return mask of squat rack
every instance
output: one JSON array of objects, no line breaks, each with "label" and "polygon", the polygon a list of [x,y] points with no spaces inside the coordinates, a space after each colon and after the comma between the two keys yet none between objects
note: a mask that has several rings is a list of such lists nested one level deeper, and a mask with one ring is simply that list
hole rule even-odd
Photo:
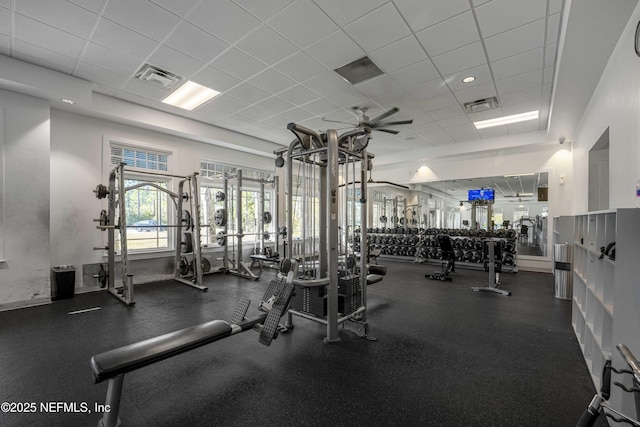
[{"label": "squat rack", "polygon": [[[367,127],[349,131],[339,136],[336,130],[330,129],[320,134],[295,123],[289,123],[287,127],[296,137],[287,148],[274,151],[277,156],[276,165],[285,166],[286,182],[286,209],[287,245],[293,247],[293,212],[294,191],[293,160],[297,161],[303,174],[297,178],[304,182],[297,188],[302,190],[302,212],[296,212],[301,216],[302,242],[303,247],[298,278],[293,281],[300,289],[303,299],[307,298],[313,289],[326,288],[326,316],[314,315],[296,308],[289,309],[285,326],[293,326],[292,317],[296,316],[327,325],[326,343],[338,341],[338,325],[343,326],[365,337],[368,329],[366,314],[368,248],[363,244],[358,265],[356,255],[348,243],[356,233],[355,214],[355,202],[350,210],[346,208],[349,194],[354,198],[358,192],[355,185],[359,183],[360,222],[359,227],[360,241],[367,242],[367,171],[371,169],[372,155],[365,150],[372,130]],[[348,303],[343,295],[343,306],[340,314],[338,287],[356,289]],[[319,302],[324,303],[324,297],[320,295]],[[340,180],[347,184],[339,185]]]},{"label": "squat rack", "polygon": [[[109,174],[109,181],[108,188],[99,183],[94,192],[99,200],[108,196],[108,210],[101,212],[99,219],[93,220],[100,223],[96,228],[107,232],[107,246],[92,248],[96,250],[106,250],[108,267],[105,278],[101,277],[101,287],[107,286],[107,291],[127,305],[135,305],[133,275],[129,271],[129,257],[127,243],[127,233],[125,196],[126,192],[147,186],[152,187],[170,196],[176,208],[176,218],[182,218],[173,225],[157,225],[153,227],[177,228],[176,236],[181,237],[192,238],[191,244],[175,244],[174,280],[204,291],[209,289],[201,283],[203,275],[200,236],[200,210],[197,180],[197,172],[187,176],[182,176],[163,173],[136,170],[131,172],[137,174],[173,178],[180,178],[177,193],[151,182],[142,182],[125,188],[124,177],[126,163],[120,162]],[[119,230],[121,250],[121,286],[116,286],[115,259],[115,230]],[[185,247],[189,247],[192,260],[190,264],[194,274],[190,281],[185,278],[181,271],[181,262],[186,253]],[[186,200],[189,204],[190,211],[183,211],[183,204]],[[185,192],[185,183],[190,192]]]}]

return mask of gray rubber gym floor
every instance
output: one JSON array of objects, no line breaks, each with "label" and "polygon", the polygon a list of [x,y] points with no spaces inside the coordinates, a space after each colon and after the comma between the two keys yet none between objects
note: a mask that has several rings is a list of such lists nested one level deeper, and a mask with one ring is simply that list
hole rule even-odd
[{"label": "gray rubber gym floor", "polygon": [[[389,270],[385,280],[368,288],[370,333],[377,341],[369,341],[342,330],[340,343],[324,344],[325,326],[296,317],[295,328],[266,347],[259,344],[257,332],[242,333],[125,375],[120,417],[124,426],[245,426],[250,425],[379,426],[572,426],[595,393],[571,325],[571,302],[553,298],[552,275],[532,273],[502,274],[502,287],[513,292],[511,297],[470,291],[470,286],[487,284],[487,273],[458,268],[451,283],[426,280],[423,275],[436,267],[382,259]],[[274,272],[265,270],[257,283],[229,275],[206,276],[207,293],[171,281],[136,286],[136,306],[127,307],[105,292],[85,294],[49,305],[0,313],[0,388],[3,402],[37,403],[36,413],[0,413],[1,426],[96,426],[102,414],[93,412],[94,405],[104,403],[107,383],[93,384],[88,361],[93,354],[214,319],[230,319],[240,297],[249,296],[254,302],[248,315],[256,312],[257,304]],[[42,413],[39,404],[48,402],[85,403],[92,413]],[[69,311],[100,306],[99,310],[71,316]]]}]

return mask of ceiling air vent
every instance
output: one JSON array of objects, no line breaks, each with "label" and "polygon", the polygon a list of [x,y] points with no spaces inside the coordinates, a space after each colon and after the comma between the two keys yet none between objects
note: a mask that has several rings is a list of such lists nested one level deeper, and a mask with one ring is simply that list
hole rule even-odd
[{"label": "ceiling air vent", "polygon": [[475,113],[488,110],[497,108],[499,105],[496,97],[491,97],[489,98],[483,99],[470,102],[464,103],[464,107],[467,113]]},{"label": "ceiling air vent", "polygon": [[372,62],[369,58],[365,56],[341,67],[334,70],[337,73],[350,83],[355,84],[379,75],[383,74],[383,71]]},{"label": "ceiling air vent", "polygon": [[177,85],[184,78],[180,76],[149,64],[145,64],[135,73],[135,78],[154,85],[167,89],[171,89]]}]

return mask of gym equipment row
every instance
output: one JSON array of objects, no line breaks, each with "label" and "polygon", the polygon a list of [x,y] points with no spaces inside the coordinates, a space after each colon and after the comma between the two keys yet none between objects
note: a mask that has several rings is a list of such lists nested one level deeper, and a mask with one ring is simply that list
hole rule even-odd
[{"label": "gym equipment row", "polygon": [[[339,136],[336,130],[330,129],[319,134],[295,123],[289,123],[287,128],[296,136],[287,148],[275,151],[277,168],[285,166],[287,230],[293,230],[295,216],[301,230],[300,276],[295,280],[297,300],[288,313],[286,327],[293,327],[293,316],[300,317],[326,325],[327,333],[324,342],[338,341],[338,326],[348,329],[363,337],[367,336],[367,254],[362,252],[358,263],[352,244],[353,236],[359,234],[361,241],[366,241],[367,208],[367,173],[371,168],[372,155],[366,151],[371,132],[370,128],[359,128],[346,132]],[[356,203],[359,207],[361,229],[356,226]],[[287,246],[292,249],[293,239],[291,231],[287,236]],[[340,297],[341,289],[349,289],[353,291]]]},{"label": "gym equipment row", "polygon": [[252,329],[260,333],[259,342],[267,347],[278,336],[280,319],[290,306],[294,287],[293,282],[297,274],[298,263],[294,260],[285,259],[281,264],[278,278],[271,281],[262,299],[258,308],[262,313],[251,319],[245,318],[251,300],[242,297],[230,321],[215,320],[128,345],[96,355],[91,358],[91,368],[95,383],[108,381],[105,411],[99,423],[101,427],[116,427],[121,425],[119,414],[125,374],[192,350],[211,343]]},{"label": "gym equipment row", "polygon": [[[126,305],[135,305],[133,275],[129,271],[129,256],[127,244],[126,207],[125,192],[144,187],[152,187],[170,196],[180,220],[176,220],[175,224],[152,226],[156,227],[168,227],[177,229],[176,235],[182,238],[180,245],[175,246],[174,280],[206,292],[207,287],[203,285],[203,265],[208,272],[211,264],[201,256],[199,213],[199,200],[197,180],[197,172],[187,176],[182,176],[145,171],[135,171],[136,174],[174,178],[180,178],[178,185],[178,192],[173,192],[152,182],[142,182],[125,188],[126,163],[122,162],[109,173],[109,186],[98,184],[94,192],[98,199],[108,198],[108,209],[101,211],[99,218],[93,221],[100,223],[95,227],[107,233],[107,245],[92,248],[96,250],[107,251],[107,270],[101,265],[98,275],[99,284]],[[120,277],[121,285],[117,286],[115,269],[116,249],[115,231],[119,231],[120,245]]]}]

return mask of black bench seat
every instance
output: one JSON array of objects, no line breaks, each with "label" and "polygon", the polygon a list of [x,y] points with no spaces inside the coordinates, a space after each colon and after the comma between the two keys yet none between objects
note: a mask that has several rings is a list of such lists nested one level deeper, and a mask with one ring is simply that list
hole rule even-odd
[{"label": "black bench seat", "polygon": [[96,384],[112,378],[174,356],[232,335],[232,326],[224,320],[214,320],[208,322],[135,343],[96,355],[91,358],[91,368]]}]

